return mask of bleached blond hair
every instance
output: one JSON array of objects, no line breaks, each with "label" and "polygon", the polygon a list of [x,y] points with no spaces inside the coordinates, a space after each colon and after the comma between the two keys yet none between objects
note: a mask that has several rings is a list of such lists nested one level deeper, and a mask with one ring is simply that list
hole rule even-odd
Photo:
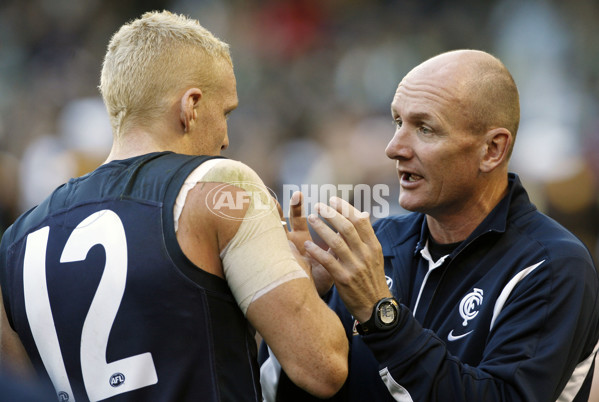
[{"label": "bleached blond hair", "polygon": [[229,45],[219,39],[193,19],[166,11],[154,11],[145,13],[139,18],[125,24],[111,37],[103,63],[99,88],[109,114],[114,135],[119,136],[131,126],[137,125],[146,126],[165,114],[174,95],[187,88],[198,87],[204,91],[209,90],[214,83],[216,74],[223,65],[223,61],[232,66]]}]

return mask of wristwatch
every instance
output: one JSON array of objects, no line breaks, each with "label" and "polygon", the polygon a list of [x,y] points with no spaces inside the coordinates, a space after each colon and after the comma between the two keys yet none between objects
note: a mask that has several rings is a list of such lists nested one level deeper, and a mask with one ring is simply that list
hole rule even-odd
[{"label": "wristwatch", "polygon": [[375,304],[371,318],[367,322],[357,324],[356,328],[359,334],[362,335],[389,330],[395,328],[399,322],[399,303],[394,297],[387,297],[380,300]]}]

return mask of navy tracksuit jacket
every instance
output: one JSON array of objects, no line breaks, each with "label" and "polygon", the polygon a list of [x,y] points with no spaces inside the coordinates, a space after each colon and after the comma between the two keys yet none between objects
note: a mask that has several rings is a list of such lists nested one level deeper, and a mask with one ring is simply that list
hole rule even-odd
[{"label": "navy tracksuit jacket", "polygon": [[[393,294],[401,301],[401,323],[394,331],[363,336],[357,334],[353,317],[348,313],[334,288],[327,296],[329,305],[342,318],[350,343],[350,372],[348,381],[332,401],[554,401],[561,396],[564,400],[587,401],[592,375],[594,351],[599,338],[598,276],[588,251],[578,239],[552,219],[540,213],[530,201],[517,175],[509,174],[509,193],[465,241],[449,255],[435,263],[428,260],[426,217],[419,213],[388,217],[375,222],[374,228],[383,249],[387,281]],[[310,401],[311,397],[293,385],[283,373],[278,385],[277,401]]]}]

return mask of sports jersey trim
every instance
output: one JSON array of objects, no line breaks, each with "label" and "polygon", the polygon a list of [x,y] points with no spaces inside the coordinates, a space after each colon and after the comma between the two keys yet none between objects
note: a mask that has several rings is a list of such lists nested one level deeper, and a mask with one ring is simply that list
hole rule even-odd
[{"label": "sports jersey trim", "polygon": [[399,402],[414,402],[409,392],[403,387],[394,380],[387,366],[379,371],[379,373],[385,385],[394,399]]},{"label": "sports jersey trim", "polygon": [[531,273],[546,260],[543,260],[522,270],[509,281],[497,299],[494,308],[490,326],[490,330],[492,330],[497,317],[502,310],[509,296],[516,285],[528,275]]}]

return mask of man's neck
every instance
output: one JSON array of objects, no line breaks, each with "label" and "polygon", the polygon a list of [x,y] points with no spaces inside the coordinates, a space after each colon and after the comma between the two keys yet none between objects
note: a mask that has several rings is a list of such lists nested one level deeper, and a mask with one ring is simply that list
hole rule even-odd
[{"label": "man's neck", "polygon": [[121,160],[154,152],[158,152],[174,150],[164,144],[155,141],[153,136],[146,132],[142,131],[130,131],[120,137],[121,138],[115,138],[109,155],[104,163],[107,163],[116,160]]}]

